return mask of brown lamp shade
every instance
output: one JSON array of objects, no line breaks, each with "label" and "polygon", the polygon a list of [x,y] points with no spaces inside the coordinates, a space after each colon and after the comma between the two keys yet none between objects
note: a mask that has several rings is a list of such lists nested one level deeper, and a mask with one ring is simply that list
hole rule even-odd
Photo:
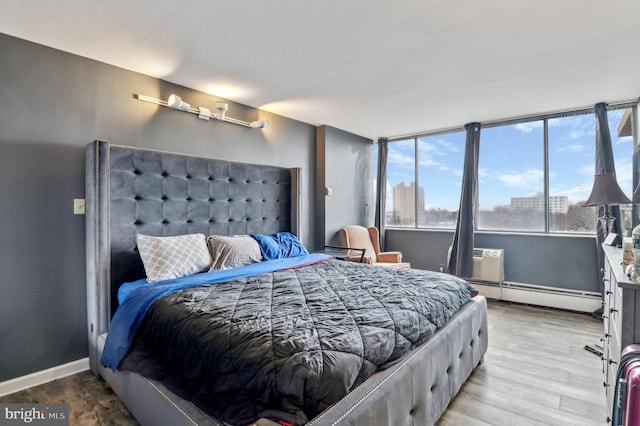
[{"label": "brown lamp shade", "polygon": [[604,173],[600,174],[595,174],[594,183],[591,194],[587,200],[583,205],[583,207],[591,206],[608,205],[631,204],[632,202],[622,191],[617,182],[614,173]]}]

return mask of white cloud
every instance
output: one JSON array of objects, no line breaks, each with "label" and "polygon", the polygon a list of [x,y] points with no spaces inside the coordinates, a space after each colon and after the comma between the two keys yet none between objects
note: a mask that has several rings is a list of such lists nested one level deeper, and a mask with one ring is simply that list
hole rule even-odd
[{"label": "white cloud", "polygon": [[595,172],[595,168],[594,164],[586,164],[576,169],[578,170],[578,174],[584,176],[589,176],[593,177],[593,176]]},{"label": "white cloud", "polygon": [[541,190],[544,179],[544,174],[543,170],[537,169],[531,169],[523,172],[505,172],[497,174],[495,178],[503,184],[507,186],[520,188],[523,189]]},{"label": "white cloud", "polygon": [[567,133],[570,139],[579,139],[584,138],[588,136],[595,136],[595,130],[581,129],[574,129]]},{"label": "white cloud", "polygon": [[408,155],[403,153],[399,150],[393,149],[389,149],[387,159],[388,164],[399,167],[409,167],[414,168],[414,161],[413,155]]},{"label": "white cloud", "polygon": [[460,149],[452,143],[442,139],[430,139],[427,141],[423,139],[420,139],[418,145],[418,158],[420,167],[434,167],[440,170],[449,170],[450,166],[444,161],[440,161],[435,157],[439,157],[450,160],[450,154],[460,152]]},{"label": "white cloud", "polygon": [[533,122],[528,122],[516,124],[515,127],[517,130],[523,133],[529,133],[533,131],[534,129],[538,129],[543,127],[543,121],[531,121]]},{"label": "white cloud", "polygon": [[[627,136],[623,137],[618,137],[615,141],[616,144],[623,144],[632,143],[633,141],[632,136]],[[614,136],[615,138],[615,135],[611,135]]]},{"label": "white cloud", "polygon": [[572,204],[585,201],[588,197],[591,191],[593,184],[593,180],[585,180],[580,183],[572,187],[568,188],[550,188],[550,194],[559,196],[564,195],[568,197],[570,204]]},{"label": "white cloud", "polygon": [[569,144],[561,147],[556,150],[556,152],[561,153],[579,153],[584,151],[588,148],[584,145],[580,144]]}]

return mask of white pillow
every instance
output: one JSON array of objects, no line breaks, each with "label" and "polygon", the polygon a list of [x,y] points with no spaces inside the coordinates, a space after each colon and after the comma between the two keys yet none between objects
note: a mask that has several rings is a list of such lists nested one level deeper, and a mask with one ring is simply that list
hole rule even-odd
[{"label": "white pillow", "polygon": [[149,282],[176,278],[201,272],[208,269],[211,264],[211,256],[207,248],[206,240],[204,234],[191,234],[167,237],[157,237],[137,234],[137,245]]},{"label": "white pillow", "polygon": [[212,235],[207,238],[207,242],[212,258],[212,264],[210,271],[233,268],[242,266],[261,261],[262,259],[260,248],[256,240],[247,235],[224,236]]}]

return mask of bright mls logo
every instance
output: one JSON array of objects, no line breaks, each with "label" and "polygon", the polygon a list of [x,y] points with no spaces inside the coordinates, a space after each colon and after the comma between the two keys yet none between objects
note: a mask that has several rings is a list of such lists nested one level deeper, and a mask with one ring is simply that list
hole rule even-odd
[{"label": "bright mls logo", "polygon": [[19,425],[58,426],[69,426],[69,404],[0,404],[0,426]]}]

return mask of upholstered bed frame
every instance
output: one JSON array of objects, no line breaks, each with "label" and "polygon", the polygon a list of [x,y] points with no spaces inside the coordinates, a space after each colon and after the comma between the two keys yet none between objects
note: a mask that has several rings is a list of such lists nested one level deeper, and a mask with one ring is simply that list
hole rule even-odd
[{"label": "upholstered bed frame", "polygon": [[[142,425],[191,425],[220,424],[189,402],[171,393],[160,383],[130,372],[114,372],[101,366],[99,361],[112,314],[117,307],[117,290],[120,283],[144,277],[144,269],[136,250],[135,232],[161,236],[195,233],[226,235],[291,231],[299,236],[300,170],[234,162],[114,145],[102,140],[87,145],[86,156],[87,243],[86,251],[89,354],[91,371],[106,380]],[[308,423],[318,425],[342,424],[349,425],[431,425],[437,420],[473,370],[480,362],[487,348],[486,300],[477,296],[464,306],[447,325],[437,332],[430,340],[393,367],[373,376],[333,406]]]}]

